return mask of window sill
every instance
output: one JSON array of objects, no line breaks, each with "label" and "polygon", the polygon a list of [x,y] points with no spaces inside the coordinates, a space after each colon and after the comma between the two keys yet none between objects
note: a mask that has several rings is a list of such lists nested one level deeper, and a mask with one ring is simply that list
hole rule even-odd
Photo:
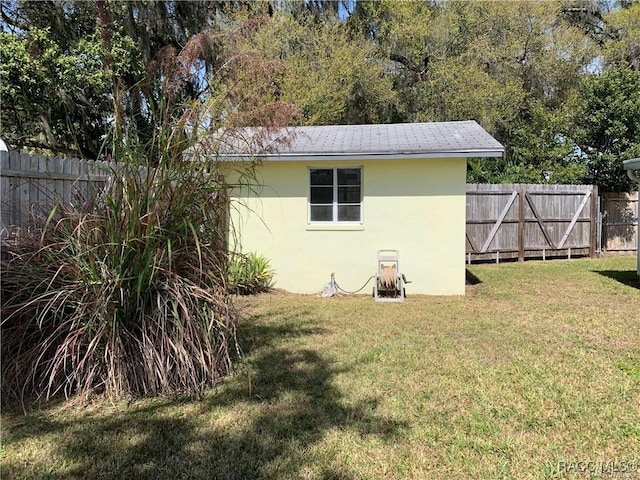
[{"label": "window sill", "polygon": [[361,231],[365,230],[365,226],[362,224],[335,223],[314,223],[312,224],[307,224],[306,229],[308,231]]}]

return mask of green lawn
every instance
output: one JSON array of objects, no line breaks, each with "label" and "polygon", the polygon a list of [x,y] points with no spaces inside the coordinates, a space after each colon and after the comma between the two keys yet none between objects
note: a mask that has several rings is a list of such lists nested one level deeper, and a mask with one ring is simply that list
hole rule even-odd
[{"label": "green lawn", "polygon": [[636,466],[640,459],[640,288],[635,271],[635,256],[602,259],[519,263],[473,266],[470,270],[482,283],[469,287],[466,297],[409,296],[404,304],[376,304],[370,296],[325,299],[276,293],[239,301],[244,317],[241,339],[245,356],[233,377],[199,401],[160,399],[113,404],[103,400],[84,407],[62,402],[27,414],[6,410],[2,413],[2,478],[28,478],[299,479],[464,479],[591,478],[640,478]]}]

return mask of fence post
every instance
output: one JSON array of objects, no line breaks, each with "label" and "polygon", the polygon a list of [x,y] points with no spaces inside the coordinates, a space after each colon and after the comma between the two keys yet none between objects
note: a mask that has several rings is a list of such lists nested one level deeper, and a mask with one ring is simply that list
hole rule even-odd
[{"label": "fence post", "polygon": [[[8,227],[11,222],[10,216],[11,212],[7,207],[3,197],[6,195],[10,187],[10,182],[8,178],[0,177],[0,239],[4,238],[8,233]],[[10,169],[9,152],[4,142],[0,137],[0,173],[4,170]],[[4,250],[0,249],[0,254],[4,256]]]},{"label": "fence post", "polygon": [[597,246],[596,253],[599,257],[603,253],[602,249],[603,243],[603,229],[602,206],[602,200],[599,194],[597,200],[597,208],[596,213],[597,217],[597,235],[596,242]]},{"label": "fence post", "polygon": [[598,187],[594,185],[592,188],[591,198],[590,223],[590,245],[589,252],[590,258],[595,258],[596,254],[597,229],[598,205]]},{"label": "fence post", "polygon": [[522,262],[525,258],[524,240],[525,236],[525,203],[524,187],[521,183],[517,188],[518,196],[518,240],[517,238],[518,246],[518,261]]}]

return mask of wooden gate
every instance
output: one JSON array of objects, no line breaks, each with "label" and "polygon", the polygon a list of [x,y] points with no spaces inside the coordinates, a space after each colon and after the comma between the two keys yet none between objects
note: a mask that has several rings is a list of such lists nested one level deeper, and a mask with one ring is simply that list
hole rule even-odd
[{"label": "wooden gate", "polygon": [[603,225],[602,229],[603,235],[603,249],[607,251],[630,252],[635,252],[638,244],[638,215],[640,212],[639,203],[639,193],[635,192],[631,194],[621,193],[608,193],[602,194],[602,207]]},{"label": "wooden gate", "polygon": [[474,184],[467,184],[467,204],[466,245],[467,261],[515,258],[521,261],[527,258],[543,258],[555,256],[594,256],[596,250],[597,216],[597,187],[584,185]]}]

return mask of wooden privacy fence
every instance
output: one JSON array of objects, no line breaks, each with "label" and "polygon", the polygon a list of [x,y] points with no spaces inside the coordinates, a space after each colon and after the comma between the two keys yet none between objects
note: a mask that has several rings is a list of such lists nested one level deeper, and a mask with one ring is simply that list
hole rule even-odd
[{"label": "wooden privacy fence", "polygon": [[621,193],[606,193],[602,194],[601,202],[602,220],[602,240],[603,248],[607,251],[616,251],[620,252],[629,251],[636,251],[638,243],[638,215],[640,210],[639,205],[639,195],[637,191],[631,194]]},{"label": "wooden privacy fence", "polygon": [[[611,251],[632,251],[637,248],[638,222],[638,194],[603,194],[601,201],[602,221],[601,225],[602,243],[598,241],[598,193],[596,187],[583,185],[467,184],[466,252],[468,261],[483,260],[542,258],[557,256],[587,255],[592,256],[601,249]],[[114,165],[106,162],[29,155],[24,153],[2,151],[0,155],[0,238],[4,239],[18,231],[19,227],[27,225],[33,212],[48,212],[57,200],[68,203],[91,201],[104,186]]]},{"label": "wooden privacy fence", "polygon": [[0,238],[4,239],[17,232],[19,227],[27,225],[32,213],[49,212],[57,200],[67,203],[90,201],[101,190],[108,178],[108,172],[113,168],[106,162],[30,155],[25,153],[2,151],[0,155],[0,193],[1,197],[0,226]]},{"label": "wooden privacy fence", "polygon": [[554,256],[595,255],[596,249],[598,200],[597,187],[584,185],[467,184],[467,197],[466,253],[468,261],[479,260],[496,260],[514,258],[521,260],[528,258],[544,258]]}]

